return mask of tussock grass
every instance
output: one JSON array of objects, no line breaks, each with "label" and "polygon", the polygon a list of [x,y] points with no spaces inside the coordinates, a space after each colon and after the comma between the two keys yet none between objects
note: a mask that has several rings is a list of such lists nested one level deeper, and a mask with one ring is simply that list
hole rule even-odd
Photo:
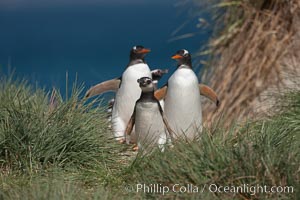
[{"label": "tussock grass", "polygon": [[[95,186],[95,189],[88,188],[81,182],[69,180],[67,181],[61,177],[57,176],[47,177],[47,178],[39,176],[34,178],[29,182],[26,180],[18,179],[17,184],[13,185],[12,183],[9,185],[12,189],[7,189],[5,193],[0,193],[0,198],[3,199],[26,200],[52,200],[63,199],[67,200],[82,199],[117,199],[117,194],[112,192],[111,190],[107,189],[102,186]],[[19,184],[22,180],[27,184]]]},{"label": "tussock grass", "polygon": [[[241,127],[232,127],[228,132],[220,127],[211,134],[211,130],[206,130],[199,141],[190,142],[189,144],[182,142],[175,144],[173,149],[163,153],[152,154],[150,157],[138,159],[131,169],[133,173],[132,177],[137,177],[136,182],[149,184],[158,183],[165,185],[172,185],[176,183],[183,185],[192,184],[201,187],[207,186],[207,190],[203,193],[187,194],[169,194],[170,197],[187,198],[189,197],[211,199],[216,198],[225,199],[223,198],[254,199],[299,199],[300,175],[299,171],[300,155],[300,92],[292,93],[284,97],[285,106],[281,105],[281,114],[266,121],[249,122]],[[209,194],[208,188],[210,184],[215,184],[221,186],[239,186],[245,184],[252,186],[258,185],[265,186],[294,186],[294,193],[279,193],[269,194],[263,193],[251,194],[247,193],[227,194]]]},{"label": "tussock grass", "polygon": [[[112,141],[103,110],[101,106],[95,106],[95,102],[85,102],[79,98],[82,90],[75,87],[70,98],[64,101],[57,91],[52,93],[51,102],[55,102],[55,106],[49,105],[50,94],[40,89],[34,89],[25,82],[3,77],[0,84],[0,153],[1,170],[0,177],[0,199],[140,199],[156,199],[160,198],[183,199],[298,199],[300,195],[299,191],[300,183],[299,165],[300,161],[300,91],[293,91],[282,96],[276,106],[276,113],[266,120],[250,122],[242,125],[231,126],[229,130],[224,128],[221,123],[205,130],[199,140],[190,142],[177,141],[172,148],[167,148],[165,152],[155,151],[148,155],[135,155],[128,151],[130,147],[120,145]],[[269,186],[294,186],[294,193],[236,193],[212,193],[207,189],[211,183],[220,186],[239,186],[243,184]],[[185,187],[189,184],[199,187],[199,191],[195,193],[182,193],[170,192],[166,194],[129,191],[124,188],[128,185],[135,190],[136,184],[160,184],[171,188],[175,183]],[[205,191],[201,191],[205,185]]]},{"label": "tussock grass", "polygon": [[78,106],[79,96],[83,88],[74,88],[71,96],[68,100],[63,101],[61,95],[57,92],[55,93],[57,106],[53,108],[49,109],[49,94],[40,89],[34,89],[23,81],[13,80],[13,78],[2,77],[0,85],[0,166],[3,173],[17,172],[22,173],[35,173],[41,170],[46,170],[50,167],[58,167],[62,168],[73,167],[79,168],[93,166],[102,166],[104,169],[114,161],[116,149],[115,143],[112,141],[110,132],[106,123],[105,115],[100,106],[92,108],[93,102],[89,103],[81,102],[81,106]]},{"label": "tussock grass", "polygon": [[[202,80],[207,83],[216,90],[222,102],[219,110],[224,113],[224,117],[228,125],[236,120],[242,121],[257,114],[256,109],[257,106],[263,105],[262,95],[267,91],[272,90],[272,92],[284,90],[289,85],[289,81],[293,75],[298,74],[299,78],[299,32],[300,6],[299,1],[295,0],[286,1],[276,0],[259,0],[255,1],[243,0],[231,1],[233,0],[218,0],[214,7],[216,27],[215,34],[209,43],[208,51],[211,58],[210,62],[204,70],[202,75]],[[218,115],[214,112],[214,107],[208,103],[204,107],[206,121],[210,122],[216,119]]]}]

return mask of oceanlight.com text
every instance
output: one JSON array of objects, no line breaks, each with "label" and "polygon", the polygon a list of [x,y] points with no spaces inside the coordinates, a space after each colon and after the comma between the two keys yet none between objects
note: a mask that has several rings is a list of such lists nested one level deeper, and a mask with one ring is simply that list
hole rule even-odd
[{"label": "oceanlight.com text", "polygon": [[202,193],[206,192],[215,193],[219,193],[238,194],[236,193],[255,195],[261,193],[261,194],[266,193],[264,194],[277,193],[294,193],[294,186],[268,186],[243,184],[236,186],[231,185],[229,186],[223,186],[215,184],[205,184],[201,186],[192,184],[172,184],[168,185],[158,184],[136,184],[134,185],[127,185],[124,189],[128,192],[135,193],[139,193],[160,194],[165,195],[169,193]]}]

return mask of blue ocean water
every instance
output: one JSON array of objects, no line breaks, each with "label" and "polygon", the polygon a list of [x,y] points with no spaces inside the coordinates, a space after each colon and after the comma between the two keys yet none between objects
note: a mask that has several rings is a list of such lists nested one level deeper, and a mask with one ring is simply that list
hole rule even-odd
[{"label": "blue ocean water", "polygon": [[[66,82],[66,72],[68,72],[69,82],[74,82],[77,73],[79,83],[84,82],[87,89],[91,86],[105,80],[121,76],[128,62],[129,51],[132,46],[139,44],[151,48],[152,52],[145,58],[151,69],[160,68],[170,68],[170,73],[162,79],[160,85],[164,84],[175,69],[176,63],[169,58],[178,50],[184,48],[194,53],[206,42],[210,34],[209,30],[195,37],[168,42],[172,37],[172,32],[189,18],[188,14],[181,10],[180,14],[174,4],[178,1],[170,0],[138,1],[130,0],[126,3],[117,0],[111,1],[92,1],[71,3],[65,0],[47,4],[47,1],[28,0],[26,5],[14,0],[4,0],[0,5],[0,63],[1,73],[7,72],[8,66],[16,71],[17,76],[28,79],[32,83],[36,83],[40,86],[50,90],[53,86],[60,88],[63,94]],[[195,31],[196,21],[193,21],[185,26],[177,35],[183,34]]]}]

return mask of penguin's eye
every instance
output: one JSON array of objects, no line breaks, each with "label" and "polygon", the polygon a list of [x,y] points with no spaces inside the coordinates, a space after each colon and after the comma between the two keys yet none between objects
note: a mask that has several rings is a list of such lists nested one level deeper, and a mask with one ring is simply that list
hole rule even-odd
[{"label": "penguin's eye", "polygon": [[143,49],[144,47],[140,45],[136,45],[138,46],[134,46],[133,49],[134,52],[137,52]]},{"label": "penguin's eye", "polygon": [[179,55],[184,55],[184,51],[182,50],[180,50],[175,53]]},{"label": "penguin's eye", "polygon": [[147,80],[146,83],[149,84],[151,83],[151,80]]}]

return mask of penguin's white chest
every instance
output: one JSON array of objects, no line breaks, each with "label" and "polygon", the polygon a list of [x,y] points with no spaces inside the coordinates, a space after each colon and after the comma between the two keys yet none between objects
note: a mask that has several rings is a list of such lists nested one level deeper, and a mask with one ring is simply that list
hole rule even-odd
[{"label": "penguin's white chest", "polygon": [[159,144],[161,140],[167,141],[166,140],[166,136],[164,128],[164,123],[161,115],[159,109],[158,103],[150,102],[144,102],[140,103],[137,103],[136,105],[135,126],[135,131],[137,143],[142,146],[147,146],[155,144]]},{"label": "penguin's white chest", "polygon": [[122,80],[121,85],[116,94],[115,101],[113,108],[112,117],[112,123],[115,135],[115,136],[119,137],[123,137],[126,126],[132,114],[134,109],[135,103],[139,98],[141,93],[141,90],[136,80],[142,77],[151,77],[151,73],[149,68],[147,64],[141,63],[129,67],[125,70],[122,76]]},{"label": "penguin's white chest", "polygon": [[166,95],[164,109],[165,107],[165,113],[171,127],[179,135],[183,135],[183,134],[189,138],[194,138],[201,129],[202,125],[202,115],[201,106],[200,95],[197,76],[195,74],[191,69],[181,68],[176,70],[174,74],[170,78],[168,82],[168,90]]}]

